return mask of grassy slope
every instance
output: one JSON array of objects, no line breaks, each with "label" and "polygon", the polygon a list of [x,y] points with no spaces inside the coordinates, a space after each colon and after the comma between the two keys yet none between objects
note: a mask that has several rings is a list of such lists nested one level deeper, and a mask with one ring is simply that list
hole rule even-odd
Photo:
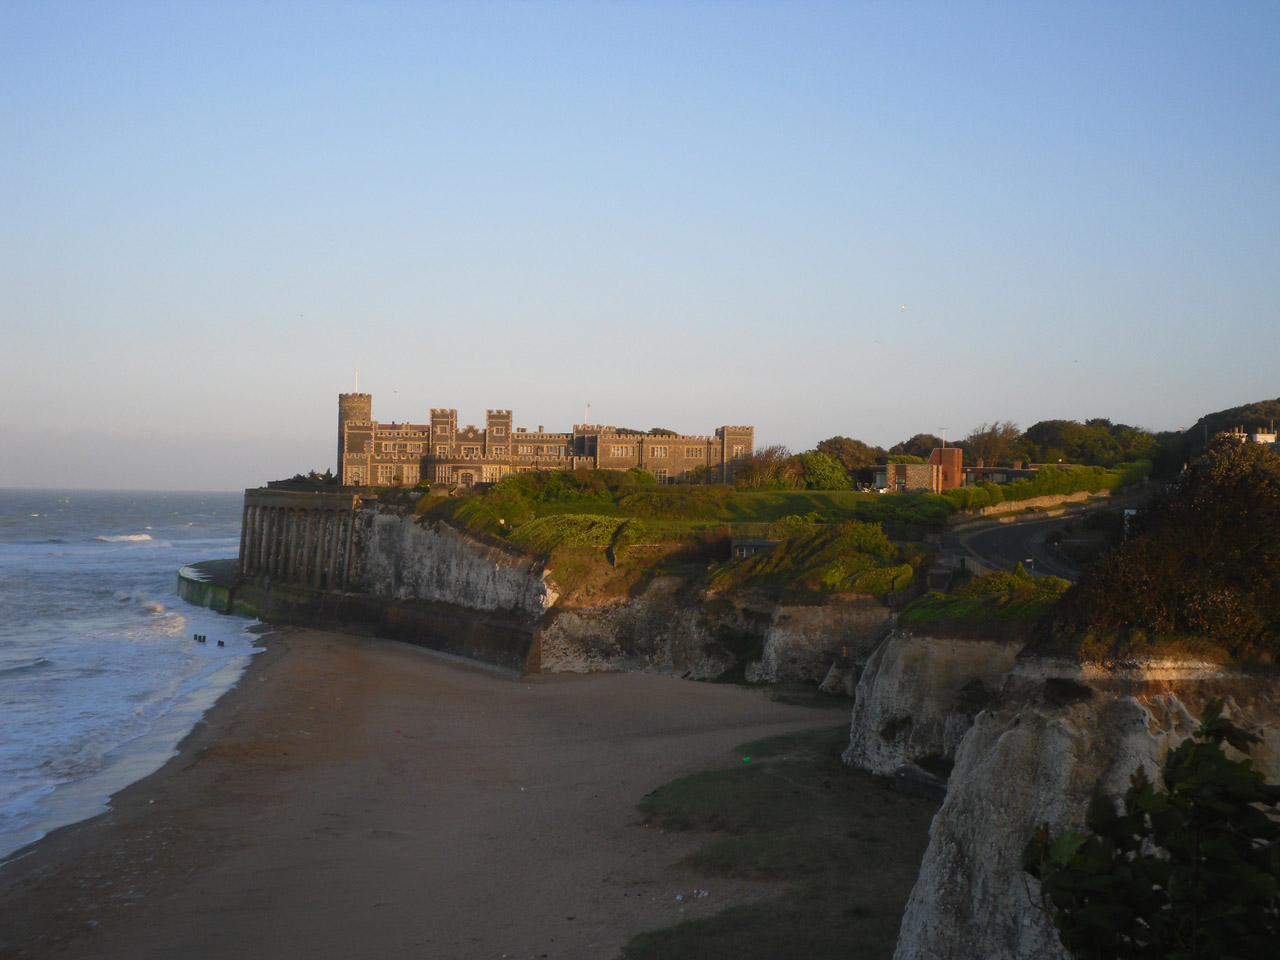
[{"label": "grassy slope", "polygon": [[717,835],[686,861],[707,877],[737,876],[776,881],[787,886],[779,899],[732,908],[714,916],[637,936],[624,949],[623,960],[654,960],[677,957],[693,960],[751,960],[782,957],[829,958],[888,958],[892,955],[903,908],[916,877],[936,803],[895,793],[890,782],[844,766],[838,756],[848,739],[847,726],[773,738],[743,745],[734,751],[735,765],[676,780],[658,789],[640,804],[644,819],[670,829],[711,831]]},{"label": "grassy slope", "polygon": [[[547,479],[523,476],[482,493],[453,498],[421,498],[417,513],[449,521],[479,535],[500,537],[523,550],[548,557],[557,576],[573,593],[617,595],[641,580],[667,571],[712,580],[720,590],[753,589],[776,595],[857,591],[878,595],[907,589],[924,556],[918,548],[898,549],[884,536],[913,541],[944,527],[950,509],[941,498],[930,495],[884,496],[846,491],[738,491],[726,486],[667,486],[624,484],[600,473]],[[727,560],[729,539],[734,536],[785,541],[771,553],[738,561]],[[622,576],[605,576],[582,552],[609,548]]]}]

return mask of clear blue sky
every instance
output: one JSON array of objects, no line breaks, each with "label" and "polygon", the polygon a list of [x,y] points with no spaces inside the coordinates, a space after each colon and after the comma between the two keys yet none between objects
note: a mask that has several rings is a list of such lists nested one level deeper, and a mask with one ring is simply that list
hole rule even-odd
[{"label": "clear blue sky", "polygon": [[1187,426],[1203,413],[1280,394],[1280,3],[764,3],[18,2],[1,0],[0,26],[0,485],[231,489],[334,463],[337,392],[353,389],[355,362],[379,420],[425,420],[431,407],[458,407],[461,422],[482,422],[486,407],[514,408],[518,425],[566,430],[592,404],[592,421],[704,433],[723,423],[754,423],[758,441],[804,449],[835,433],[885,445],[944,426],[954,440],[984,421],[1105,417],[1158,430]]}]

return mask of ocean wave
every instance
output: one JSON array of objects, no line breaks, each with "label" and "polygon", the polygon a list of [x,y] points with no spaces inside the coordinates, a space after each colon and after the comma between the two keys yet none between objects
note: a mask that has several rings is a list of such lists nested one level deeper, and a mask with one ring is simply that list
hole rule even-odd
[{"label": "ocean wave", "polygon": [[130,535],[102,536],[94,536],[95,541],[111,543],[120,542],[148,541],[152,540],[151,534],[132,534]]},{"label": "ocean wave", "polygon": [[38,658],[15,666],[4,668],[0,668],[0,676],[19,676],[35,672],[52,666],[52,661],[43,657]]}]

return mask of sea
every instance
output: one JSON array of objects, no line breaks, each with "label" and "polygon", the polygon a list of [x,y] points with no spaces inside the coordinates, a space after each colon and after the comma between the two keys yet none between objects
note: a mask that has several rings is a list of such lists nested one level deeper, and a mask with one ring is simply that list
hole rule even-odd
[{"label": "sea", "polygon": [[253,621],[221,615],[183,602],[176,594],[177,570],[189,562],[237,556],[243,494],[0,490],[0,861],[58,827],[105,812],[110,795],[159,768],[218,697],[236,683],[256,651]]}]

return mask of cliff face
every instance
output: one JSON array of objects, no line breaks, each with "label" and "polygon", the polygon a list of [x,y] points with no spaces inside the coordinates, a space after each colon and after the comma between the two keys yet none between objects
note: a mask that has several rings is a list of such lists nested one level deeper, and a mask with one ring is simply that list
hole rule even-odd
[{"label": "cliff face", "polygon": [[838,596],[811,606],[780,606],[765,598],[711,596],[699,585],[678,577],[657,577],[646,584],[635,569],[620,569],[606,552],[581,547],[554,553],[556,568],[509,546],[413,516],[401,506],[353,497],[271,490],[246,493],[246,516],[255,533],[234,589],[240,608],[276,622],[342,623],[391,637],[525,671],[657,670],[698,680],[740,675],[757,682],[820,681],[837,667],[846,671],[860,667],[888,616],[885,607],[867,595]]},{"label": "cliff face", "polygon": [[674,577],[656,578],[642,593],[623,602],[551,611],[539,633],[542,670],[560,672],[630,669],[653,669],[695,679],[715,679],[741,665],[747,682],[820,682],[836,660],[851,661],[856,670],[866,659],[869,643],[878,641],[890,612],[872,597],[841,597],[824,604],[803,606],[775,605],[764,600],[710,598]]},{"label": "cliff face", "polygon": [[1185,665],[1126,671],[1093,670],[1065,664],[1028,661],[1015,666],[997,702],[978,715],[958,747],[945,802],[931,825],[930,843],[902,922],[895,960],[934,958],[1065,958],[1048,915],[1039,907],[1035,882],[1020,870],[1021,851],[1037,826],[1047,823],[1056,830],[1083,825],[1084,813],[1096,789],[1117,796],[1127,788],[1129,776],[1141,765],[1154,778],[1168,750],[1192,734],[1207,700],[1223,695],[1233,720],[1265,737],[1251,754],[1255,765],[1273,782],[1280,778],[1280,682]]},{"label": "cliff face", "polygon": [[588,672],[606,670],[651,669],[696,679],[713,679],[721,676],[758,645],[768,620],[768,612],[746,604],[721,603],[709,607],[685,595],[683,580],[673,577],[658,577],[641,594],[621,602],[552,610],[538,632],[542,670],[552,672]]},{"label": "cliff face", "polygon": [[524,618],[537,619],[556,601],[556,593],[547,581],[543,565],[520,553],[485,544],[442,524],[425,525],[395,514],[363,510],[358,528],[359,584],[366,593],[399,600],[410,599],[447,603],[479,611],[513,613]]},{"label": "cliff face", "polygon": [[1003,684],[1005,676],[1013,666],[1021,645],[994,641],[934,639],[895,634],[872,652],[857,686],[851,724],[850,743],[843,756],[845,762],[880,775],[891,775],[900,766],[934,754],[950,761],[975,716]]},{"label": "cliff face", "polygon": [[852,661],[856,669],[865,663],[874,645],[879,642],[890,619],[890,611],[870,596],[850,597],[841,596],[816,605],[778,605],[772,609],[762,640],[760,658],[747,666],[744,678],[749,682],[769,682],[792,681],[819,682],[826,678],[835,661]]}]

